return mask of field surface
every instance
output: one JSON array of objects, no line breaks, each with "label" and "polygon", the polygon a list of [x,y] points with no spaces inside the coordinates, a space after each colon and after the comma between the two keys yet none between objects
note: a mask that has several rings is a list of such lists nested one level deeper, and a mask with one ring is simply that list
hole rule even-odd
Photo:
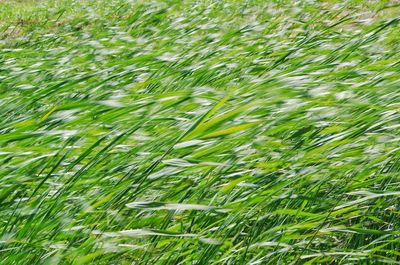
[{"label": "field surface", "polygon": [[205,1],[50,0],[34,1],[2,0],[0,4],[0,264],[347,264],[400,264],[400,3],[396,1]]}]

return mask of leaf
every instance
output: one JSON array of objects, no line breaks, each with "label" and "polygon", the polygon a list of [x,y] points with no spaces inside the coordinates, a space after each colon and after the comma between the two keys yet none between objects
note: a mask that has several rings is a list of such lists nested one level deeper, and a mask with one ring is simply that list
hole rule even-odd
[{"label": "leaf", "polygon": [[178,237],[196,237],[199,235],[188,233],[176,233],[165,231],[158,230],[142,229],[134,229],[130,230],[126,230],[120,231],[117,233],[124,236],[134,237],[149,236],[159,236]]},{"label": "leaf", "polygon": [[196,165],[196,164],[191,163],[183,159],[171,159],[167,160],[163,160],[162,162],[167,165],[178,167],[190,167]]},{"label": "leaf", "polygon": [[400,196],[400,192],[391,192],[378,194],[369,192],[367,192],[368,195],[362,198],[352,201],[345,203],[334,208],[334,210],[337,210],[356,205],[369,200],[378,198],[382,197],[391,196]]},{"label": "leaf", "polygon": [[224,185],[221,189],[222,192],[227,192],[234,188],[237,184],[241,182],[247,178],[247,176],[243,176],[245,177],[236,178],[238,179],[233,180],[230,182]]},{"label": "leaf", "polygon": [[251,104],[250,106],[246,106],[230,111],[226,112],[223,114],[207,121],[208,122],[201,123],[190,133],[184,138],[192,138],[199,135],[215,126],[220,123],[221,123],[226,120],[230,119],[239,114],[252,107]]},{"label": "leaf", "polygon": [[260,122],[251,122],[253,123],[248,123],[232,127],[225,129],[212,133],[205,135],[204,138],[213,138],[233,134],[237,132],[242,131],[260,124]]},{"label": "leaf", "polygon": [[130,202],[132,203],[128,203],[125,205],[129,208],[139,209],[152,210],[207,210],[214,209],[215,207],[203,205],[193,204],[173,204],[158,202]]}]

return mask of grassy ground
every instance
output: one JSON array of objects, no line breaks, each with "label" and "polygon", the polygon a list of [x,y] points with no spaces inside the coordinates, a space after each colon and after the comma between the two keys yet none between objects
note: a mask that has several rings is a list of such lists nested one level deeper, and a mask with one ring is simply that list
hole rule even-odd
[{"label": "grassy ground", "polygon": [[161,1],[50,1],[6,1],[0,3],[0,264],[367,264],[400,264],[400,47],[399,4],[394,1]]}]

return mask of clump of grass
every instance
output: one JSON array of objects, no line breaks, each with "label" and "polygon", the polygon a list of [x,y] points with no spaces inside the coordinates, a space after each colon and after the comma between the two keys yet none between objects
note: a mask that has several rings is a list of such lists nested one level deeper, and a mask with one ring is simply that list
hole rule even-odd
[{"label": "clump of grass", "polygon": [[0,229],[0,259],[2,264],[305,264],[399,263],[399,170],[399,104],[400,52],[398,39],[399,25],[399,7],[389,1],[358,2],[218,1],[105,1],[48,1],[0,1],[1,40],[0,45]]}]

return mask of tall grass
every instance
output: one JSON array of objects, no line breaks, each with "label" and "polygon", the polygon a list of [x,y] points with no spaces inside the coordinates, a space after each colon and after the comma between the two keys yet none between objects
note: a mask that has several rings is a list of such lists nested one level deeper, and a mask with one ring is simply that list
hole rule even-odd
[{"label": "tall grass", "polygon": [[8,1],[0,3],[0,264],[365,264],[400,264],[400,187],[400,78],[399,5],[394,1],[132,1],[99,0],[95,1]]}]

